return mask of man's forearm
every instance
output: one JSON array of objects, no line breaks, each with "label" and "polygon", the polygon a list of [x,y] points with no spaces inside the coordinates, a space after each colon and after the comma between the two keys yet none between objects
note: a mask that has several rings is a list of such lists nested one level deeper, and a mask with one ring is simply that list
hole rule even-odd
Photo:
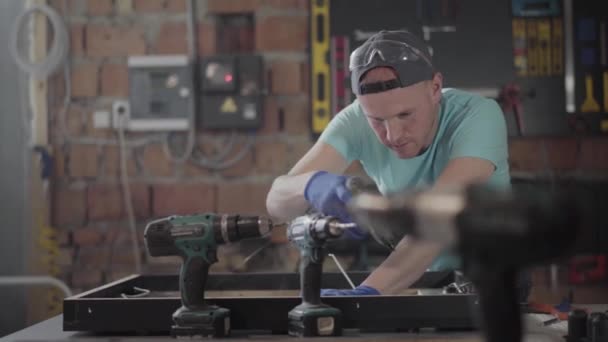
[{"label": "man's forearm", "polygon": [[377,289],[381,294],[390,295],[398,294],[412,285],[424,273],[441,251],[441,247],[437,244],[429,242],[418,241],[405,236],[385,261],[374,270],[362,284]]},{"label": "man's forearm", "polygon": [[314,172],[308,172],[297,175],[286,175],[278,177],[273,183],[266,200],[266,206],[269,213],[276,222],[285,222],[291,220],[296,217],[304,214],[310,206],[304,197],[304,190],[308,181]]}]

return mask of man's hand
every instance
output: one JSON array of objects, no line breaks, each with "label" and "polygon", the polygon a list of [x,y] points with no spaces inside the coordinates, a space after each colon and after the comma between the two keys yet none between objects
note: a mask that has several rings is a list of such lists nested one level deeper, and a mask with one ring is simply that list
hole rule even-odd
[{"label": "man's hand", "polygon": [[[346,204],[352,197],[351,191],[347,188],[346,184],[348,177],[346,176],[333,174],[325,171],[318,171],[311,176],[304,190],[304,197],[318,212],[338,218],[342,223],[349,223],[353,222],[346,208]],[[360,240],[367,237],[367,233],[357,228],[351,228],[345,232],[347,237]]]},{"label": "man's hand", "polygon": [[361,296],[380,295],[379,291],[373,288],[368,286],[361,285],[353,289],[321,289],[321,296]]}]

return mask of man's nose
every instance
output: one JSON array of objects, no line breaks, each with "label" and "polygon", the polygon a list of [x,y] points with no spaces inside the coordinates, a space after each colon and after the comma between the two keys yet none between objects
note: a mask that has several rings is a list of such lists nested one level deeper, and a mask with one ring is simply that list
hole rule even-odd
[{"label": "man's nose", "polygon": [[386,137],[387,140],[391,143],[397,143],[399,140],[402,134],[402,128],[399,124],[394,118],[385,121]]}]

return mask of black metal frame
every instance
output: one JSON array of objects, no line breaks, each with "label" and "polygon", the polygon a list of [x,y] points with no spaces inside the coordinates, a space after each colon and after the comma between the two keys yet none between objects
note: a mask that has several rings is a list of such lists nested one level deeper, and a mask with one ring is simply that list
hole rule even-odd
[{"label": "black metal frame", "polygon": [[[178,275],[165,275],[151,276],[134,275],[69,298],[64,299],[63,331],[85,331],[111,333],[126,332],[153,333],[167,333],[172,325],[171,314],[182,305],[178,297],[157,297],[121,298],[120,293],[133,293],[133,287],[145,288],[153,292],[178,291]],[[323,297],[324,303],[342,310],[344,327],[375,331],[396,331],[432,327],[442,329],[470,329],[474,327],[472,310],[476,307],[476,296],[467,294],[443,295],[379,296],[351,297]],[[230,309],[232,330],[267,331],[275,333],[286,333],[288,324],[287,314],[292,308],[301,303],[301,299],[295,296],[267,297],[253,297],[207,298],[208,302]],[[263,274],[210,274],[206,290],[280,290],[299,289],[299,275],[295,273],[267,273]],[[428,272],[412,287],[419,288],[442,288],[455,280],[452,272]],[[323,279],[323,287],[342,288],[348,286],[342,275],[338,273],[325,273]],[[369,274],[365,272],[354,272],[349,274],[357,284]]]}]

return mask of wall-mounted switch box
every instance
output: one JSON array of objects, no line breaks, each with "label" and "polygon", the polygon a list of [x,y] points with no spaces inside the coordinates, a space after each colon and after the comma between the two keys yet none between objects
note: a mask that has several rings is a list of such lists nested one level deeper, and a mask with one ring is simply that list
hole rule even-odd
[{"label": "wall-mounted switch box", "polygon": [[219,55],[203,58],[201,62],[200,72],[201,78],[201,91],[200,102],[201,116],[200,121],[203,128],[208,129],[255,129],[261,127],[263,120],[263,101],[264,97],[263,78],[263,61],[261,56],[250,54],[240,55]]},{"label": "wall-mounted switch box", "polygon": [[179,55],[166,55],[161,56],[131,56],[128,61],[129,71],[129,99],[130,109],[128,119],[127,129],[135,131],[151,131],[185,130],[189,128],[194,108],[193,103],[194,99],[193,88],[193,68],[187,56]]}]

